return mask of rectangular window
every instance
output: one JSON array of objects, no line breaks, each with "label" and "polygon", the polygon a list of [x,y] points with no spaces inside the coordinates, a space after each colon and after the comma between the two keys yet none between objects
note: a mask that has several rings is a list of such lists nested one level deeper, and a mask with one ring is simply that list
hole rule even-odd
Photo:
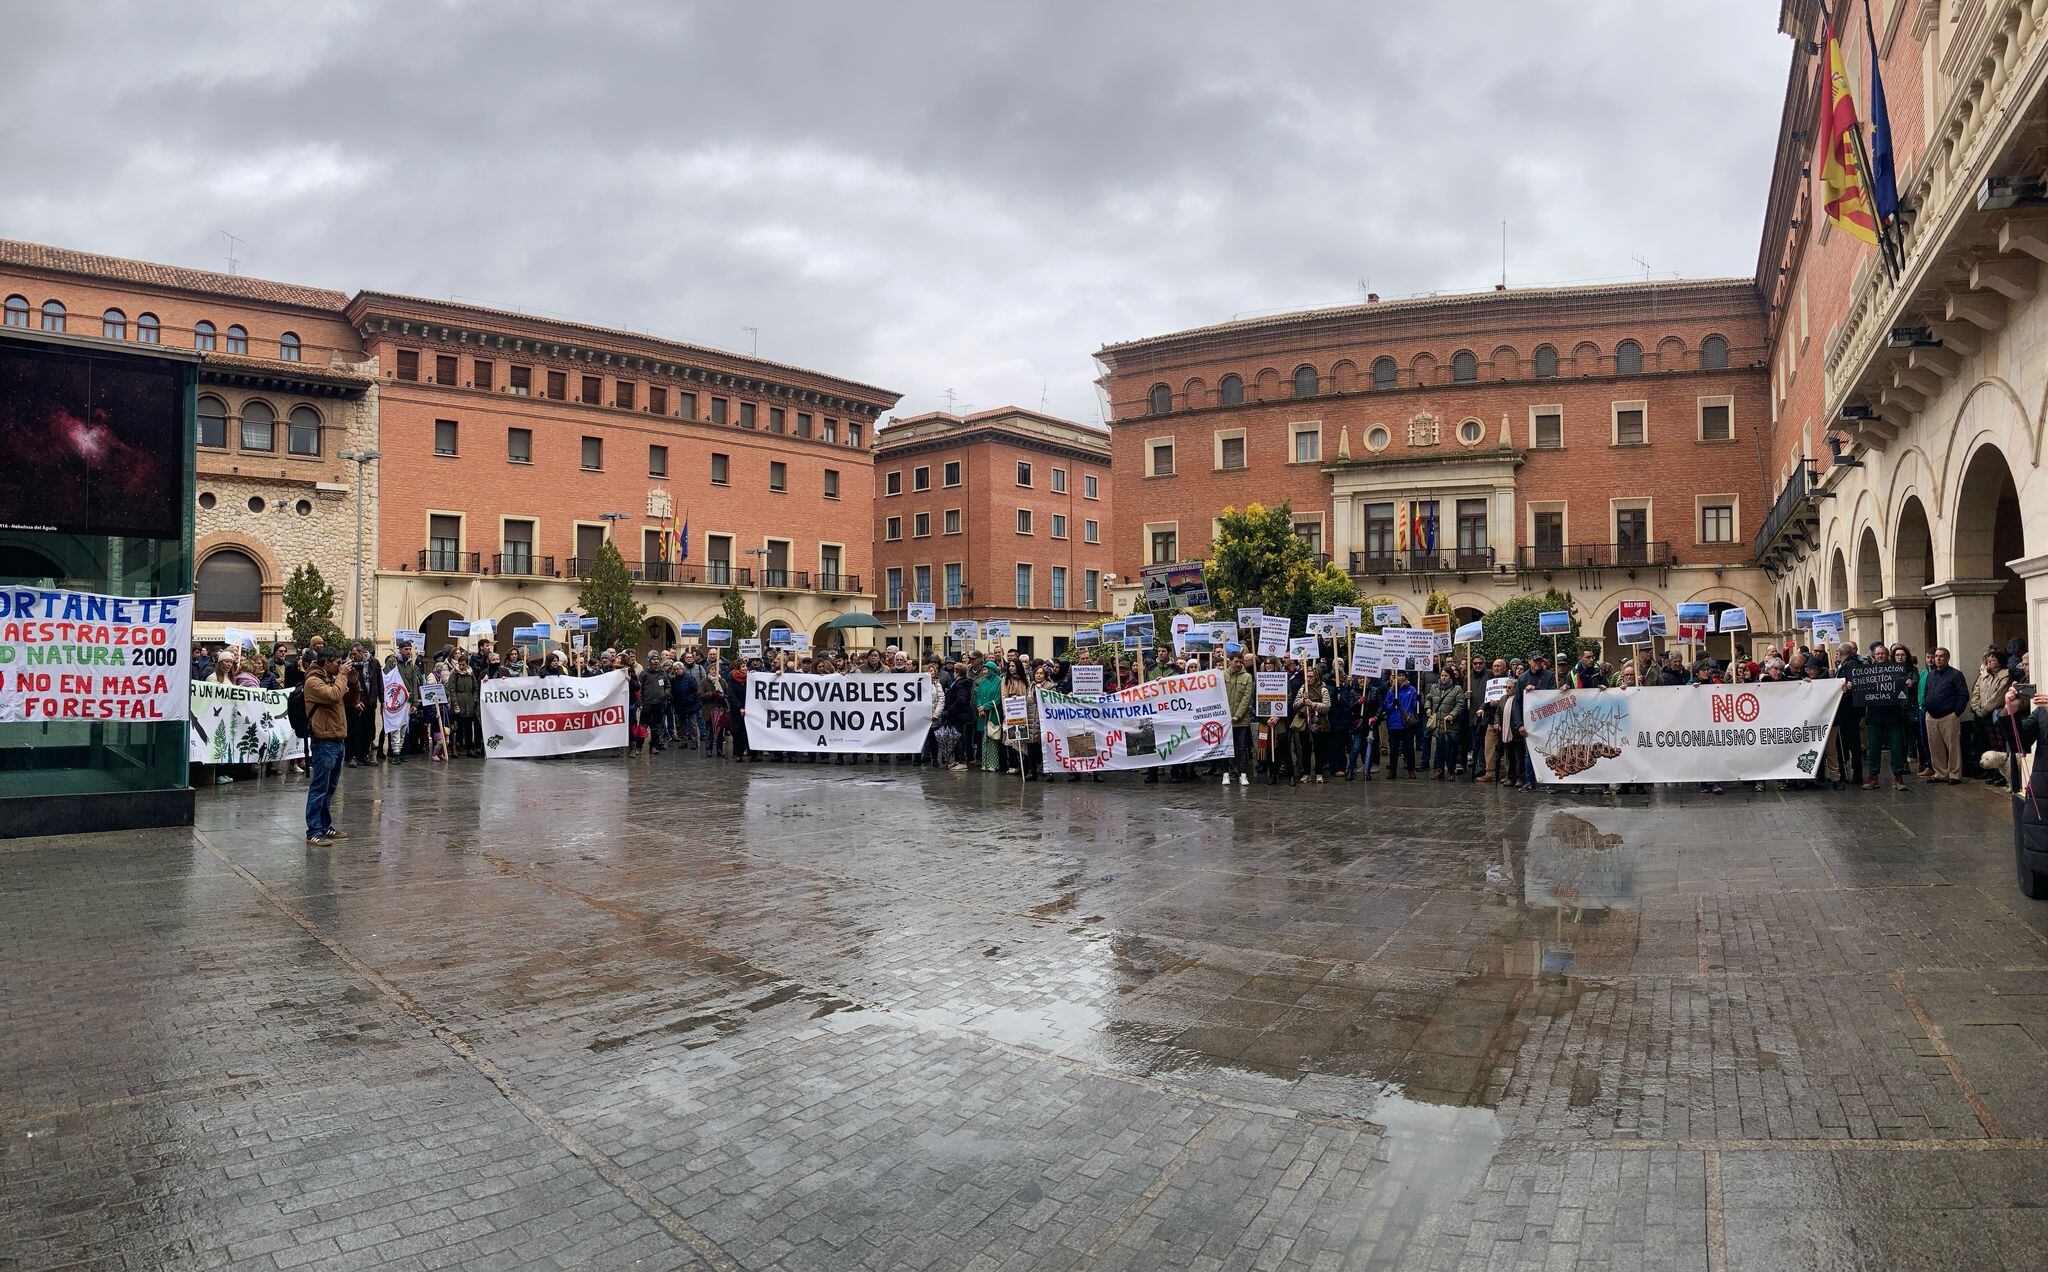
[{"label": "rectangular window", "polygon": [[668,477],[668,446],[655,444],[649,446],[648,468],[650,477],[663,478]]},{"label": "rectangular window", "polygon": [[1019,461],[1016,465],[1015,484],[1020,487],[1031,488],[1033,479],[1032,466],[1029,462]]},{"label": "rectangular window", "polygon": [[711,422],[715,424],[723,425],[727,423],[729,418],[729,404],[728,399],[713,396],[710,400]]},{"label": "rectangular window", "polygon": [[893,496],[902,494],[902,473],[899,469],[885,474],[885,495]]},{"label": "rectangular window", "polygon": [[513,427],[507,429],[507,456],[509,462],[520,463],[532,463],[532,433],[530,429]]},{"label": "rectangular window", "polygon": [[585,436],[581,440],[581,467],[587,471],[598,471],[602,469],[603,442],[601,438]]},{"label": "rectangular window", "polygon": [[1029,608],[1033,603],[1033,566],[1027,563],[1019,563],[1016,567],[1015,605],[1021,608]]},{"label": "rectangular window", "polygon": [[931,485],[930,476],[930,470],[928,466],[918,466],[913,471],[912,489],[916,491],[924,491],[929,490]]},{"label": "rectangular window", "polygon": [[785,409],[780,407],[771,407],[769,411],[769,431],[780,434],[786,432],[786,416]]},{"label": "rectangular window", "polygon": [[287,445],[289,454],[301,456],[316,456],[320,455],[320,426],[317,416],[310,407],[294,407],[287,424]]},{"label": "rectangular window", "polygon": [[1553,412],[1543,412],[1536,415],[1534,421],[1534,447],[1540,449],[1561,448],[1561,413]]},{"label": "rectangular window", "polygon": [[1154,530],[1150,536],[1151,564],[1167,564],[1176,563],[1178,559],[1177,530]]},{"label": "rectangular window", "polygon": [[732,540],[730,535],[706,535],[706,582],[719,585],[729,585],[735,582],[732,561]]},{"label": "rectangular window", "polygon": [[441,456],[453,456],[457,454],[458,423],[452,420],[436,420],[434,424],[434,454]]},{"label": "rectangular window", "polygon": [[1639,445],[1646,442],[1645,410],[1640,405],[1615,409],[1615,444],[1620,445]]},{"label": "rectangular window", "polygon": [[1320,462],[1320,443],[1321,437],[1319,428],[1305,428],[1297,430],[1294,434],[1294,460],[1298,463],[1311,463]]},{"label": "rectangular window", "polygon": [[417,381],[419,377],[419,354],[416,350],[400,349],[397,353],[397,379],[404,381]]},{"label": "rectangular window", "polygon": [[1457,550],[1461,566],[1469,568],[1476,563],[1482,566],[1487,546],[1487,502],[1483,499],[1459,499],[1456,505]]},{"label": "rectangular window", "polygon": [[1723,441],[1732,440],[1732,408],[1728,402],[1703,403],[1700,409],[1700,436],[1702,441]]},{"label": "rectangular window", "polygon": [[757,407],[755,403],[747,402],[741,402],[739,409],[739,423],[741,427],[754,430],[757,426]]},{"label": "rectangular window", "polygon": [[947,461],[943,467],[943,484],[947,487],[958,487],[961,483],[961,465],[959,461]]},{"label": "rectangular window", "polygon": [[946,596],[945,603],[949,608],[962,606],[964,597],[963,570],[961,563],[947,563],[944,568]]},{"label": "rectangular window", "polygon": [[1616,558],[1619,563],[1644,561],[1648,543],[1649,513],[1647,508],[1620,508],[1615,511],[1615,534]]},{"label": "rectangular window", "polygon": [[1084,572],[1084,604],[1086,609],[1092,611],[1097,610],[1100,587],[1100,571],[1090,569]]},{"label": "rectangular window", "polygon": [[710,479],[712,484],[722,486],[729,485],[730,475],[730,462],[728,454],[712,453],[710,457]]},{"label": "rectangular window", "polygon": [[474,363],[473,370],[473,384],[476,389],[488,391],[494,388],[494,362],[478,358]]},{"label": "rectangular window", "polygon": [[623,409],[634,409],[636,402],[636,386],[632,381],[615,381],[614,392],[614,406]]},{"label": "rectangular window", "polygon": [[1220,439],[1219,460],[1219,467],[1224,470],[1240,470],[1246,468],[1246,444],[1243,436],[1229,436]]},{"label": "rectangular window", "polygon": [[532,574],[534,566],[534,523],[530,520],[506,520],[503,529],[501,572],[511,574]]},{"label": "rectangular window", "polygon": [[602,398],[602,386],[601,377],[593,376],[582,376],[580,383],[580,401],[585,404],[601,404]]},{"label": "rectangular window", "polygon": [[769,487],[771,491],[781,492],[787,490],[787,464],[782,461],[771,461],[769,465]]},{"label": "rectangular window", "polygon": [[796,436],[803,438],[810,438],[813,434],[813,415],[805,412],[798,412],[796,426]]},{"label": "rectangular window", "polygon": [[698,399],[697,394],[690,392],[678,392],[678,417],[694,421],[698,419]]},{"label": "rectangular window", "polygon": [[1033,533],[1033,513],[1031,509],[1021,508],[1016,511],[1016,533],[1023,535],[1029,535]]},{"label": "rectangular window", "polygon": [[844,585],[842,577],[842,549],[836,545],[822,545],[820,563],[820,586],[832,590],[840,590]]},{"label": "rectangular window", "polygon": [[1055,493],[1065,493],[1068,487],[1067,483],[1068,479],[1066,470],[1062,468],[1053,468],[1050,473],[1051,491]]},{"label": "rectangular window", "polygon": [[912,528],[913,537],[921,538],[930,536],[930,514],[926,512],[918,512],[913,515]]},{"label": "rectangular window", "polygon": [[1363,511],[1363,541],[1362,555],[1369,568],[1390,568],[1396,553],[1395,510],[1391,502],[1365,504]]},{"label": "rectangular window", "polygon": [[889,567],[886,572],[886,600],[885,609],[895,610],[903,607],[903,575],[900,567]]},{"label": "rectangular window", "polygon": [[1701,507],[1701,530],[1700,539],[1702,543],[1726,544],[1735,542],[1734,519],[1734,507],[1730,504],[1708,504]]},{"label": "rectangular window", "polygon": [[1565,515],[1562,509],[1535,511],[1533,515],[1534,529],[1534,552],[1536,564],[1556,566],[1562,564],[1565,547]]},{"label": "rectangular window", "polygon": [[215,403],[213,399],[201,398],[196,443],[199,447],[223,448],[227,446],[227,422],[225,416],[218,413],[225,408]]},{"label": "rectangular window", "polygon": [[1322,527],[1319,519],[1314,521],[1299,521],[1294,524],[1294,534],[1309,546],[1311,552],[1318,556],[1322,554]]},{"label": "rectangular window", "polygon": [[1092,500],[1099,498],[1099,484],[1097,475],[1084,475],[1084,498]]},{"label": "rectangular window", "polygon": [[1174,471],[1174,444],[1170,441],[1152,443],[1148,448],[1148,476],[1171,476]]},{"label": "rectangular window", "polygon": [[650,413],[664,416],[668,415],[668,390],[663,386],[650,386],[648,396],[648,409]]},{"label": "rectangular window", "polygon": [[1099,521],[1087,518],[1084,522],[1084,542],[1090,544],[1099,543]]},{"label": "rectangular window", "polygon": [[1067,568],[1053,565],[1050,569],[1050,604],[1054,609],[1066,609]]},{"label": "rectangular window", "polygon": [[790,543],[786,540],[769,539],[765,544],[767,555],[764,559],[765,584],[774,587],[787,587],[790,583]]},{"label": "rectangular window", "polygon": [[1068,538],[1068,521],[1066,515],[1055,513],[1052,517],[1051,537],[1056,540],[1064,540]]},{"label": "rectangular window", "polygon": [[824,422],[823,440],[829,443],[837,443],[839,436],[839,429],[838,420],[827,418]]},{"label": "rectangular window", "polygon": [[515,365],[509,369],[510,390],[514,395],[531,396],[531,367]]},{"label": "rectangular window", "polygon": [[914,572],[915,599],[922,604],[932,602],[932,573],[930,565],[917,565]]},{"label": "rectangular window", "polygon": [[240,431],[240,450],[257,452],[269,452],[274,450],[274,422],[267,409],[258,418],[253,414],[262,404],[252,403],[245,406]]},{"label": "rectangular window", "polygon": [[461,518],[453,515],[431,515],[429,523],[428,569],[442,571],[456,571],[462,569],[460,549]]},{"label": "rectangular window", "polygon": [[840,473],[838,469],[824,469],[824,498],[837,500],[840,496]]},{"label": "rectangular window", "polygon": [[885,519],[885,541],[900,541],[902,537],[902,516],[892,516]]},{"label": "rectangular window", "polygon": [[548,399],[561,401],[566,399],[566,373],[558,371],[548,371],[546,377],[546,395]]},{"label": "rectangular window", "polygon": [[575,555],[577,559],[577,571],[579,575],[587,574],[591,566],[599,556],[606,537],[604,526],[578,525],[575,529]]},{"label": "rectangular window", "polygon": [[863,446],[863,425],[857,421],[847,421],[847,445],[857,448]]},{"label": "rectangular window", "polygon": [[437,355],[435,361],[435,381],[440,384],[453,385],[459,381],[458,360],[454,355]]},{"label": "rectangular window", "polygon": [[944,514],[943,524],[945,534],[957,534],[961,532],[961,509],[947,509]]}]

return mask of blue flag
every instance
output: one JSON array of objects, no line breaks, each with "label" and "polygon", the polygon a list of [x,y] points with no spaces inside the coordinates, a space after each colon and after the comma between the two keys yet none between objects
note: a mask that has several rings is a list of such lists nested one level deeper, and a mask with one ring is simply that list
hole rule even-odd
[{"label": "blue flag", "polygon": [[1866,32],[1869,44],[1871,134],[1868,160],[1872,171],[1869,175],[1870,192],[1877,217],[1881,224],[1888,223],[1895,215],[1899,206],[1891,129],[1868,0],[1865,1]]}]

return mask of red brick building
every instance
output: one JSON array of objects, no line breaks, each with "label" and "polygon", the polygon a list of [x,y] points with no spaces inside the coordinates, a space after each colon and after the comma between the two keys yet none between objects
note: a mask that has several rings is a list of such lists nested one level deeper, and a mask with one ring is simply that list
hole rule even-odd
[{"label": "red brick building", "polygon": [[941,625],[922,632],[927,648],[942,644],[947,619],[1006,620],[1012,623],[1011,647],[1046,657],[1060,653],[1075,627],[1088,624],[1106,609],[1111,570],[1109,440],[1100,429],[1011,406],[964,416],[936,412],[894,421],[883,431],[877,452],[873,515],[878,616],[889,626],[891,640],[914,648],[921,633],[903,620],[907,602],[935,603]]},{"label": "red brick building", "polygon": [[1470,617],[1522,591],[1556,586],[1576,594],[1588,632],[1612,631],[1619,600],[1647,596],[1668,613],[1679,600],[1746,606],[1761,627],[1769,616],[1750,547],[1769,500],[1769,427],[1762,306],[1747,279],[1511,290],[1388,301],[1234,322],[1109,346],[1097,353],[1113,414],[1111,451],[1123,487],[1112,532],[1115,569],[1128,577],[1144,565],[1203,559],[1222,508],[1288,502],[1299,533],[1354,577],[1364,594],[1398,599],[1417,613],[1430,590],[1443,590]]}]

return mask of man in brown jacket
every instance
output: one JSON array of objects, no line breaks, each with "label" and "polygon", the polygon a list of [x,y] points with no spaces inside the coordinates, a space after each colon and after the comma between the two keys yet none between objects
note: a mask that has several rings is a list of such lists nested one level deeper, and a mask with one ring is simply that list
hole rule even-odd
[{"label": "man in brown jacket", "polygon": [[307,845],[324,848],[348,836],[332,826],[331,806],[346,751],[349,724],[343,704],[349,688],[338,676],[333,653],[323,650],[309,650],[307,673],[302,689],[311,733],[311,774],[306,801]]}]

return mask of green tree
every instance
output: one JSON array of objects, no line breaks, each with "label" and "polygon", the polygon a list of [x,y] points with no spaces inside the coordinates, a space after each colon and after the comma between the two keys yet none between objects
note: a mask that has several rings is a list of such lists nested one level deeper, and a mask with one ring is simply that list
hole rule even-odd
[{"label": "green tree", "polygon": [[1255,502],[1242,509],[1223,509],[1203,574],[1218,618],[1234,619],[1237,609],[1256,606],[1268,614],[1287,614],[1297,635],[1303,632],[1309,613],[1327,613],[1336,605],[1357,604],[1358,594],[1352,579],[1334,564],[1319,564],[1309,544],[1295,533],[1289,504],[1269,508]]},{"label": "green tree", "polygon": [[623,559],[614,544],[608,539],[603,542],[579,592],[578,605],[585,615],[599,620],[592,644],[593,649],[631,649],[637,647],[645,633],[645,608],[634,600],[632,579]]},{"label": "green tree", "polygon": [[726,593],[719,616],[714,625],[730,629],[736,646],[737,641],[752,638],[755,633],[756,625],[745,598],[735,586]]},{"label": "green tree", "polygon": [[305,561],[294,570],[283,591],[287,625],[296,644],[303,648],[316,636],[323,637],[328,647],[344,647],[345,638],[334,618],[336,598],[332,588],[312,563]]},{"label": "green tree", "polygon": [[1575,660],[1581,642],[1576,601],[1571,593],[1558,591],[1553,588],[1540,595],[1527,595],[1509,601],[1484,614],[1482,639],[1475,648],[1475,655],[1482,660],[1524,657],[1532,651],[1549,652],[1553,638],[1541,634],[1539,616],[1542,612],[1564,610],[1572,615],[1570,632],[1556,641],[1560,660]]}]

